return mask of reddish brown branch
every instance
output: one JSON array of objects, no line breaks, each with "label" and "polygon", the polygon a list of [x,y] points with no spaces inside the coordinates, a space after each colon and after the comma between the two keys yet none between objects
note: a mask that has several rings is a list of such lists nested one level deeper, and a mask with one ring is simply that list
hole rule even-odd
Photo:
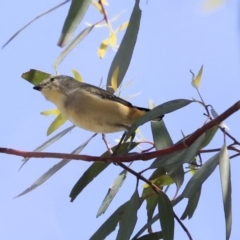
[{"label": "reddish brown branch", "polygon": [[6,148],[0,148],[0,152],[3,153],[24,157],[47,158],[63,158],[68,159],[88,161],[99,162],[116,162],[114,163],[129,162],[139,160],[147,160],[168,154],[181,150],[190,146],[204,133],[208,130],[215,126],[216,126],[240,109],[240,100],[216,118],[206,124],[197,130],[188,137],[185,141],[165,149],[152,152],[144,153],[136,153],[123,156],[105,157],[101,157],[85,155],[79,155],[62,153],[42,152],[30,152],[22,151],[14,149]]}]

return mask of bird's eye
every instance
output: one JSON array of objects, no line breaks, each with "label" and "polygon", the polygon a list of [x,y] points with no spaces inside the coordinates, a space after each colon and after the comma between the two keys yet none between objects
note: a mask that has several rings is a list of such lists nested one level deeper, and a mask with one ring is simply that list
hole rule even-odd
[{"label": "bird's eye", "polygon": [[54,78],[51,78],[50,81],[53,82],[54,80]]}]

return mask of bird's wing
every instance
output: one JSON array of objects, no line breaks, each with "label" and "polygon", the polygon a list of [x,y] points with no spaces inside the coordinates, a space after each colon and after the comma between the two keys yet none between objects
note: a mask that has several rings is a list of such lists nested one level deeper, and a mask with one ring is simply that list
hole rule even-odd
[{"label": "bird's wing", "polygon": [[72,92],[81,89],[86,91],[102,99],[106,99],[108,100],[117,102],[129,107],[141,109],[140,110],[148,111],[150,109],[137,107],[134,106],[129,102],[119,97],[118,97],[111,93],[105,90],[90,84],[77,82],[76,87],[69,92]]}]

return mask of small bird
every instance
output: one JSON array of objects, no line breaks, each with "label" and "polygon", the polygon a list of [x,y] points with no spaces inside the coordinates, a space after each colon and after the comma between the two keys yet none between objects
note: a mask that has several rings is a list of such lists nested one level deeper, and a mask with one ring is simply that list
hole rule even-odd
[{"label": "small bird", "polygon": [[[106,133],[112,133],[122,131],[128,131],[132,123],[149,111],[151,109],[145,108],[137,107],[107,91],[92,85],[80,82],[69,76],[61,75],[52,76],[44,80],[38,85],[34,86],[33,89],[41,91],[45,98],[54,103],[61,113],[74,124],[79,127],[92,132],[105,134]],[[164,116],[160,116],[158,120],[159,120]]]}]

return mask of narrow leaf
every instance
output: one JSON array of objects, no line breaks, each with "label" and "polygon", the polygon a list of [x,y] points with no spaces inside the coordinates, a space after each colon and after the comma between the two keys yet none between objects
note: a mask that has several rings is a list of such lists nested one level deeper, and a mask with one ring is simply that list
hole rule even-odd
[{"label": "narrow leaf", "polygon": [[73,48],[79,44],[91,31],[95,26],[96,25],[91,25],[93,26],[90,26],[86,28],[75,38],[73,40],[60,54],[57,58],[53,64],[53,65],[56,69],[58,66],[63,60],[73,49]]},{"label": "narrow leaf", "polygon": [[[164,120],[160,121],[157,121],[151,122],[151,125],[154,142],[155,146],[157,150],[163,149],[169,147],[173,145],[173,142],[168,131],[164,122]],[[169,166],[165,166],[165,170],[171,175],[169,177],[175,182],[177,187],[177,191],[179,190],[184,180],[184,172],[182,167],[181,166],[174,170],[176,171],[171,171],[173,166],[171,165]]]},{"label": "narrow leaf", "polygon": [[[54,174],[58,171],[64,166],[72,160],[64,159],[58,163],[56,164],[52,167],[39,178],[33,183],[31,187],[28,188],[21,193],[15,197],[14,198],[20,197],[21,196],[33,190],[38,187],[51,177]],[[73,154],[79,154],[85,147],[96,134],[95,134],[91,137],[71,153]]]},{"label": "narrow leaf", "polygon": [[68,0],[67,0],[63,2],[43,13],[37,16],[32,20],[20,29],[5,43],[2,48],[3,48],[13,40],[17,35],[31,24],[38,19],[51,12],[55,10],[59,7],[60,7],[66,3],[70,1]]},{"label": "narrow leaf", "polygon": [[130,239],[132,233],[134,229],[135,225],[137,221],[137,212],[140,204],[139,197],[137,190],[138,189],[136,189],[129,202],[121,219],[119,229],[116,240]]},{"label": "narrow leaf", "polygon": [[193,215],[197,207],[200,197],[201,191],[201,186],[194,194],[191,198],[189,198],[187,206],[184,212],[181,217],[181,220],[183,220],[187,218],[187,216],[189,220]]},{"label": "narrow leaf", "polygon": [[106,220],[99,228],[90,238],[89,240],[97,240],[104,239],[111,233],[116,229],[118,223],[121,219],[121,217],[124,213],[126,209],[129,204],[129,201],[128,201],[122,205]]},{"label": "narrow leaf", "polygon": [[[149,188],[147,184],[145,188],[145,183],[143,187],[142,198],[144,198],[145,199],[147,203],[146,206],[148,219],[148,223],[151,220],[158,202],[158,197],[150,186]],[[150,177],[149,180],[152,181],[166,174],[166,172],[164,168],[159,168],[155,170]],[[158,187],[160,187],[159,185]]]},{"label": "narrow leaf", "polygon": [[205,137],[202,143],[201,149],[207,146],[211,141],[215,135],[218,129],[218,126],[215,126],[211,128],[205,132]]},{"label": "narrow leaf", "polygon": [[[217,118],[219,116],[213,107],[211,109],[211,113],[213,117],[213,118]],[[223,128],[227,129],[225,130],[230,130],[230,128],[223,122],[222,121],[219,125]]]},{"label": "narrow leaf", "polygon": [[[90,239],[91,240],[96,240],[105,239],[110,233],[114,231],[119,221],[121,221],[122,218],[125,213],[129,207],[130,203],[130,200],[123,204],[107,219],[99,228],[93,235]],[[138,208],[140,207],[143,201],[144,200],[140,198]]]},{"label": "narrow leaf", "polygon": [[[75,126],[74,124],[73,126],[69,127],[66,129],[62,131],[50,139],[45,142],[34,150],[33,152],[40,152],[51,145],[62,137],[67,133],[72,130]],[[25,158],[21,161],[24,161],[20,168],[19,167],[19,171],[26,163],[30,158]]]},{"label": "narrow leaf", "polygon": [[231,178],[230,165],[230,161],[228,153],[227,146],[226,147],[225,143],[221,149],[219,157],[219,165],[222,189],[223,201],[225,217],[226,227],[226,240],[230,239],[232,222],[232,209],[231,190]]},{"label": "narrow leaf", "polygon": [[191,198],[195,192],[199,189],[206,179],[212,174],[219,162],[219,153],[218,153],[213,156],[206,162],[202,165],[202,166],[191,179],[190,179],[180,197]]},{"label": "narrow leaf", "polygon": [[48,136],[64,124],[67,120],[64,116],[60,113],[51,124],[48,129],[47,132],[47,136]]},{"label": "narrow leaf", "polygon": [[164,167],[169,165],[173,168],[169,169],[169,171],[170,173],[176,169],[184,163],[188,163],[192,161],[193,159],[197,154],[201,146],[205,136],[205,134],[203,134],[190,146],[187,148],[180,151],[163,156],[158,157],[150,166],[149,168],[153,168]]},{"label": "narrow leaf", "polygon": [[80,23],[86,12],[91,2],[91,0],[72,0],[72,2],[67,16],[65,20],[60,38],[57,45],[61,47],[63,47],[68,43],[74,32]]},{"label": "narrow leaf", "polygon": [[[97,177],[104,169],[108,167],[110,163],[99,163],[95,162],[86,170],[74,186],[72,190],[71,191],[70,196],[71,200],[69,201],[73,202],[75,199],[88,184],[93,181],[93,179]],[[129,143],[123,143],[119,148],[118,153],[121,154],[125,153],[129,146]],[[135,142],[133,142],[130,147],[130,151],[131,150],[137,146],[139,144]],[[102,157],[110,157],[110,155],[109,151],[106,151],[103,155],[102,153]],[[113,151],[113,153],[116,147],[116,146],[112,148]]]},{"label": "narrow leaf", "polygon": [[164,192],[159,192],[158,197],[158,205],[160,221],[161,226],[162,230],[163,239],[166,240],[173,240],[174,238],[174,215],[172,206],[171,202],[167,196]]},{"label": "narrow leaf", "polygon": [[193,102],[193,101],[185,99],[176,99],[178,100],[173,100],[162,104],[156,107],[150,111],[145,114],[134,122],[128,131],[126,137],[125,136],[125,141],[134,133],[139,126],[149,121],[157,118],[164,115],[164,114],[172,112],[184,107]]},{"label": "narrow leaf", "polygon": [[109,189],[107,194],[104,199],[98,211],[97,216],[98,218],[101,214],[105,213],[106,209],[107,209],[115,196],[121,187],[126,177],[127,173],[126,169],[125,171],[124,169],[117,177]]},{"label": "narrow leaf", "polygon": [[107,82],[106,86],[108,91],[112,93],[114,92],[113,89],[109,88],[108,86],[110,86],[112,77],[114,71],[119,67],[119,72],[117,80],[117,85],[118,87],[121,83],[126,73],[128,68],[131,61],[132,56],[137,38],[138,33],[140,24],[141,16],[141,11],[139,7],[139,4],[140,0],[135,0],[135,4],[130,18],[129,24],[122,40],[118,50],[112,62],[108,75]]}]

